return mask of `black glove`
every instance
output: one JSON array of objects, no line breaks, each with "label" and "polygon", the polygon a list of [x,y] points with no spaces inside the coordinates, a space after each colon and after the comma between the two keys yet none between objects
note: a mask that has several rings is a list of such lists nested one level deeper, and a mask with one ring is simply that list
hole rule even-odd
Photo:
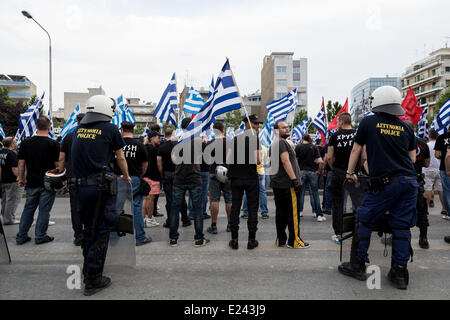
[{"label": "black glove", "polygon": [[291,182],[291,187],[293,187],[296,193],[297,192],[301,192],[302,190],[302,186],[299,180],[297,179],[292,179]]}]

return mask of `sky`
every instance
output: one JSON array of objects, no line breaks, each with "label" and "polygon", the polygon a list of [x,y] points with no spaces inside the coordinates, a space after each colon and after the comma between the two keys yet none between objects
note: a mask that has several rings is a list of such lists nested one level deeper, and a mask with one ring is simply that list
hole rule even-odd
[{"label": "sky", "polygon": [[269,1],[259,0],[196,1],[94,0],[51,0],[0,1],[0,73],[25,75],[37,85],[39,96],[43,90],[48,94],[48,37],[32,20],[23,17],[21,11],[26,10],[49,31],[52,38],[53,72],[53,109],[64,105],[64,92],[87,92],[87,88],[102,86],[109,97],[137,97],[144,101],[158,102],[173,73],[176,72],[179,92],[185,84],[208,88],[212,75],[217,76],[228,56],[241,95],[249,94],[261,89],[261,72],[264,56],[277,51],[293,51],[295,58],[308,58],[308,112],[311,117],[319,110],[322,97],[343,104],[354,86],[370,77],[401,76],[409,65],[450,42],[450,2],[446,0],[371,0],[367,1],[353,0],[330,1],[326,0]]}]

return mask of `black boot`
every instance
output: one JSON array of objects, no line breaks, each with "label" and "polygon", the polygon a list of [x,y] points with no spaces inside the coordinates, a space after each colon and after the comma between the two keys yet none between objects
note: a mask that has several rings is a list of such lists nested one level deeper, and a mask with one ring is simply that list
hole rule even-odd
[{"label": "black boot", "polygon": [[345,262],[341,264],[338,268],[338,271],[342,274],[353,277],[358,280],[362,281],[366,281],[367,277],[366,270],[365,261],[360,258],[356,256],[353,262]]},{"label": "black boot", "polygon": [[85,284],[84,295],[86,296],[90,296],[110,286],[111,283],[111,279],[107,277],[103,276],[99,276],[93,277],[89,277],[85,278]]},{"label": "black boot", "polygon": [[406,290],[409,282],[409,275],[406,264],[405,266],[403,266],[398,264],[393,261],[392,260],[391,268],[389,272],[388,277],[389,281],[391,281],[393,285],[399,289]]},{"label": "black boot", "polygon": [[419,239],[419,246],[423,249],[429,249],[429,243],[426,236],[421,236]]}]

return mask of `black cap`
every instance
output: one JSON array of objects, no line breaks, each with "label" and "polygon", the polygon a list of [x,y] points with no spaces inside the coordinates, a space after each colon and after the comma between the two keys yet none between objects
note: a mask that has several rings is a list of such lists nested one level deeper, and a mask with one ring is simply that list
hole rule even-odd
[{"label": "black cap", "polygon": [[[261,124],[264,123],[260,121],[258,116],[255,114],[253,114],[248,117],[250,121],[250,122],[255,123]],[[244,116],[243,122],[246,123],[248,122],[247,116]]]},{"label": "black cap", "polygon": [[128,129],[134,129],[135,124],[131,122],[129,122],[123,121],[125,122],[121,122],[121,128]]},{"label": "black cap", "polygon": [[148,139],[151,139],[153,137],[158,136],[162,137],[163,135],[158,133],[157,131],[150,131],[148,134]]}]

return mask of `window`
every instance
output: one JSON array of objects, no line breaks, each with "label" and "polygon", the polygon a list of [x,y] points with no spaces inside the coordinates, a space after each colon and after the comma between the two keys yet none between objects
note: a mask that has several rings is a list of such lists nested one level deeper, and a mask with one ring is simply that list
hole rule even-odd
[{"label": "window", "polygon": [[445,71],[446,73],[450,73],[450,67],[445,67]]},{"label": "window", "polygon": [[277,66],[276,68],[276,72],[279,73],[286,73],[287,71],[287,67],[285,66]]},{"label": "window", "polygon": [[435,76],[436,75],[436,71],[434,68],[432,71],[432,76]]},{"label": "window", "polygon": [[287,80],[285,79],[277,79],[276,81],[276,85],[279,86],[287,86]]},{"label": "window", "polygon": [[300,73],[300,67],[293,67],[293,73]]}]

